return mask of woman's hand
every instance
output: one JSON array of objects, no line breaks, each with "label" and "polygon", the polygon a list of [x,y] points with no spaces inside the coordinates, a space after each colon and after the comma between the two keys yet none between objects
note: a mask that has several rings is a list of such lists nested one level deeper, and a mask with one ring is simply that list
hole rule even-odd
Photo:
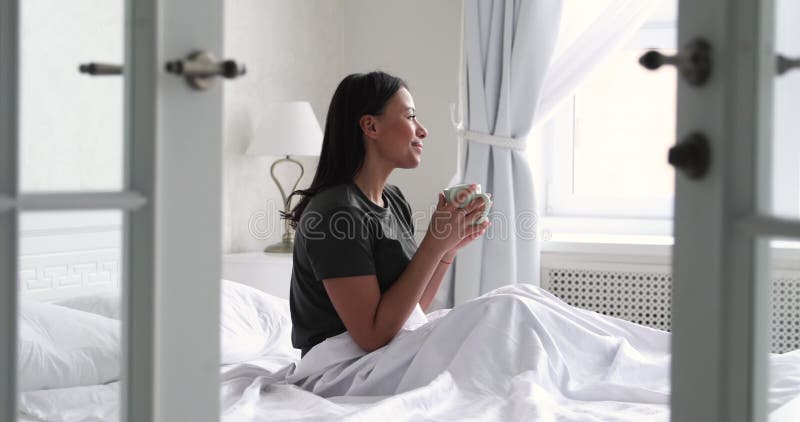
[{"label": "woman's hand", "polygon": [[462,208],[462,205],[466,200],[474,195],[477,185],[473,184],[466,190],[462,191],[452,203],[446,202],[443,193],[439,193],[438,203],[425,237],[421,243],[431,248],[437,253],[450,257],[454,256],[456,252],[483,234],[489,225],[489,221],[484,221],[478,224],[472,224],[481,218],[485,205],[483,198],[478,198]]},{"label": "woman's hand", "polygon": [[[458,251],[469,244],[473,241],[478,238],[485,233],[486,228],[491,224],[488,220],[483,222],[485,226],[481,231],[470,236],[468,236],[461,240],[454,248],[450,250],[445,254],[444,259],[449,262],[452,262],[456,255]],[[478,198],[475,202],[479,201],[481,205],[476,211],[479,219],[485,208],[485,202],[483,198]]]}]

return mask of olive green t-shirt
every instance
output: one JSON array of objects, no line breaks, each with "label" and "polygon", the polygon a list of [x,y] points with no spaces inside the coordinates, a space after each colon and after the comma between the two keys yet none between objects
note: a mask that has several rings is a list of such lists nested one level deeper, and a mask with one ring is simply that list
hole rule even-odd
[{"label": "olive green t-shirt", "polygon": [[312,198],[299,220],[295,237],[290,295],[293,346],[301,350],[303,356],[314,346],[326,339],[345,332],[346,328],[337,313],[324,287],[322,280],[340,277],[368,275],[375,275],[382,294],[388,290],[406,268],[417,248],[414,236],[411,208],[401,192],[396,186],[386,184],[382,196],[385,208],[371,202],[355,183],[350,182],[326,189]]}]

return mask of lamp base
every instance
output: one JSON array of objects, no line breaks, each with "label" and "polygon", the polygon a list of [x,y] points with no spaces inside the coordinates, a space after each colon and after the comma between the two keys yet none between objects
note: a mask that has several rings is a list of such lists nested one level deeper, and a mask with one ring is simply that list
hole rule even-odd
[{"label": "lamp base", "polygon": [[270,245],[265,248],[263,252],[266,253],[293,253],[293,241],[284,240],[271,245]]}]

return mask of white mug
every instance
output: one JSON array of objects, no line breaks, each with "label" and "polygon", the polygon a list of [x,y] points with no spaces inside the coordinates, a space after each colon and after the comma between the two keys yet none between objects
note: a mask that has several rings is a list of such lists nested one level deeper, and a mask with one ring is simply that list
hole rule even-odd
[{"label": "white mug", "polygon": [[[461,205],[461,208],[465,207],[476,198],[480,197],[484,199],[486,205],[482,214],[481,217],[471,224],[479,224],[488,219],[488,214],[492,205],[491,197],[485,193],[481,193],[481,185],[477,183],[477,187],[474,194],[472,194],[463,201]],[[453,202],[459,195],[461,193],[469,188],[471,184],[462,184],[458,185],[452,186],[443,190],[444,197],[447,202]]]}]

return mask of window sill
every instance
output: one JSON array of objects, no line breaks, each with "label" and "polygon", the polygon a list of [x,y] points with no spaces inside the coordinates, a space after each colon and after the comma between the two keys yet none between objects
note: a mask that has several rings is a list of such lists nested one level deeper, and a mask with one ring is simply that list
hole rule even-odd
[{"label": "window sill", "polygon": [[541,242],[541,252],[617,255],[657,256],[668,257],[671,253],[673,242],[672,236],[642,235],[623,235],[575,233],[553,234]]},{"label": "window sill", "polygon": [[670,258],[673,243],[671,219],[642,219],[567,217],[546,216],[542,220],[541,250],[546,253],[567,254],[581,254],[658,257]]},{"label": "window sill", "polygon": [[[551,235],[540,243],[542,253],[546,255],[561,255],[580,256],[580,260],[601,261],[625,261],[670,264],[674,240],[672,236],[650,235],[627,235],[580,233],[561,233]],[[771,242],[772,267],[777,269],[800,270],[800,241],[791,241],[775,240]]]}]

